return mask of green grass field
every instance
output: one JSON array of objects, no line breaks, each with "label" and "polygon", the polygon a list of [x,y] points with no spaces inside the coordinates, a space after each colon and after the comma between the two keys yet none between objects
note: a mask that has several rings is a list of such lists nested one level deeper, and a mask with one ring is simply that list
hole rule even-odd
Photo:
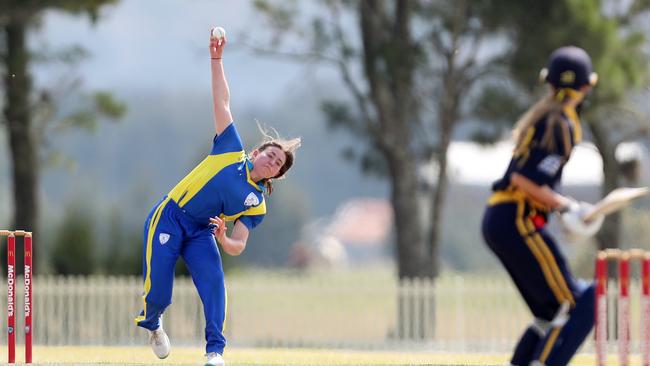
[{"label": "green grass field", "polygon": [[[508,359],[508,354],[467,354],[435,352],[397,352],[295,349],[261,349],[233,348],[226,351],[225,358],[229,366],[260,365],[284,365],[299,366],[330,365],[334,366],[383,365],[505,365]],[[149,348],[141,347],[34,347],[34,365],[163,365],[176,366],[203,365],[202,348],[173,348],[171,354],[166,360],[157,360]],[[594,355],[578,355],[571,366],[591,366],[595,364]],[[23,349],[17,348],[17,360],[20,364],[23,360]],[[7,360],[6,347],[1,347],[0,360]],[[640,365],[640,359],[632,357],[632,365]],[[608,364],[613,365],[618,364],[612,354]]]}]

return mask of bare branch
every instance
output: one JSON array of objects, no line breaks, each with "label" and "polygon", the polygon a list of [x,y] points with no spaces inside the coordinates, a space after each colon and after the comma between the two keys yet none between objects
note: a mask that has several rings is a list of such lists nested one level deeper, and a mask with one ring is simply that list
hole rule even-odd
[{"label": "bare branch", "polygon": [[481,33],[475,33],[468,37],[469,45],[465,48],[469,50],[469,54],[467,58],[468,61],[461,67],[461,72],[464,73],[471,70],[477,63],[478,57],[477,57],[479,49],[480,44],[484,41],[485,34]]},{"label": "bare branch", "polygon": [[395,33],[398,38],[402,39],[406,39],[409,32],[409,23],[406,19],[410,16],[410,8],[411,6],[409,0],[397,0],[397,6],[395,19],[393,27]]},{"label": "bare branch", "polygon": [[622,131],[622,128],[618,130],[621,134],[619,138],[614,142],[614,147],[621,143],[645,137],[646,138],[650,137],[650,120],[648,120],[646,115],[644,115],[637,110],[630,106],[620,106],[613,111],[617,112],[621,115],[621,119],[624,119],[629,122],[627,131]]},{"label": "bare branch", "polygon": [[330,10],[334,18],[333,27],[334,34],[339,45],[340,59],[339,57],[338,66],[344,81],[353,95],[362,114],[364,122],[368,130],[377,140],[381,140],[382,136],[379,132],[378,127],[373,123],[368,106],[369,103],[368,98],[354,80],[348,64],[350,57],[348,51],[349,45],[344,35],[343,28],[341,22],[341,15],[337,6],[330,4]]},{"label": "bare branch", "polygon": [[373,1],[370,5],[374,5],[368,7],[369,11],[373,13],[372,15],[380,21],[383,28],[385,29],[389,29],[394,25],[386,15],[386,12],[382,11],[381,7],[383,6],[382,2],[377,1]]},{"label": "bare branch", "polygon": [[380,43],[377,38],[386,37],[385,29],[381,23],[380,16],[380,9],[381,3],[370,0],[364,0],[359,3],[361,20],[360,21],[364,56],[363,61],[364,72],[369,85],[369,99],[373,100],[373,103],[377,109],[378,121],[378,127],[369,132],[374,132],[373,136],[380,148],[386,151],[399,151],[401,141],[395,141],[395,137],[389,133],[383,133],[382,130],[390,127],[386,119],[388,114],[381,110],[382,106],[389,106],[394,99],[387,89],[386,83],[382,81],[385,77],[380,65],[376,62],[383,59],[380,50]]},{"label": "bare branch", "polygon": [[377,126],[373,124],[370,112],[368,108],[368,98],[354,80],[348,63],[350,58],[347,51],[348,47],[348,43],[344,35],[343,28],[340,22],[340,18],[339,9],[333,4],[329,4],[328,6],[335,20],[332,24],[334,34],[339,45],[337,56],[328,55],[323,53],[305,50],[293,52],[284,50],[280,51],[243,42],[241,45],[259,54],[267,55],[286,60],[303,63],[307,62],[328,63],[339,69],[342,79],[352,94],[362,115],[364,123],[369,131],[378,140],[382,139]]},{"label": "bare branch", "polygon": [[432,43],[435,49],[438,53],[442,55],[446,55],[448,53],[448,49],[445,46],[443,41],[440,36],[442,32],[436,32],[435,30],[430,33]]},{"label": "bare branch", "polygon": [[295,62],[322,62],[337,63],[340,61],[334,57],[321,53],[309,51],[291,52],[293,51],[280,51],[259,46],[244,42],[240,42],[241,46],[249,49],[256,53],[270,56]]}]

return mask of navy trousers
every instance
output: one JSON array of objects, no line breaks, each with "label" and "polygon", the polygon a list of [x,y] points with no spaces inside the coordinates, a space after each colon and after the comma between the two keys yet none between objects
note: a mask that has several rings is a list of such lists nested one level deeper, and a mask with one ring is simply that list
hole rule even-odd
[{"label": "navy trousers", "polygon": [[[482,228],[483,236],[487,244],[501,262],[536,319],[543,322],[552,322],[560,311],[562,305],[568,306],[567,321],[549,325],[548,332],[542,334],[534,332],[532,327],[525,331],[519,343],[512,363],[521,366],[527,365],[532,361],[538,361],[542,364],[562,364],[558,360],[569,360],[587,335],[593,325],[593,301],[588,300],[594,295],[578,283],[571,274],[565,258],[545,228],[545,217],[528,204],[524,199],[488,206],[483,217]],[[574,339],[569,343],[560,334],[567,334]]]}]

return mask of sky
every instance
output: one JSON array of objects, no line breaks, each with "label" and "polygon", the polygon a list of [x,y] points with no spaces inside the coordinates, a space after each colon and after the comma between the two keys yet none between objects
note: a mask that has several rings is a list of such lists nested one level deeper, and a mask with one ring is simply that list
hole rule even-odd
[{"label": "sky", "polygon": [[[80,64],[76,72],[84,75],[85,83],[89,88],[110,89],[118,92],[122,90],[165,90],[179,93],[200,88],[209,92],[210,84],[205,69],[208,64],[207,44],[210,28],[219,25],[226,29],[229,42],[224,58],[231,87],[233,103],[274,103],[276,98],[282,98],[282,90],[290,89],[292,84],[300,81],[301,69],[289,63],[260,57],[252,57],[250,52],[237,43],[246,35],[265,31],[259,26],[249,26],[257,23],[249,1],[166,0],[160,1],[143,0],[139,1],[122,1],[113,6],[103,8],[100,21],[94,25],[85,17],[72,16],[61,12],[49,12],[45,18],[38,39],[31,37],[33,46],[38,47],[44,44],[56,48],[79,44],[89,51],[91,57]],[[40,69],[36,76],[44,83],[53,82],[48,77],[48,69]]]}]

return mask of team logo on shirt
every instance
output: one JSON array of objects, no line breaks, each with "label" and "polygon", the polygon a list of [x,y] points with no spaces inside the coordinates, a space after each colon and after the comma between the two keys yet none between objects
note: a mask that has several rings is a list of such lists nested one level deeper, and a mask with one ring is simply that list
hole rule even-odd
[{"label": "team logo on shirt", "polygon": [[163,245],[167,243],[170,238],[170,234],[164,233],[160,233],[159,236],[159,243]]},{"label": "team logo on shirt", "polygon": [[549,176],[553,176],[557,173],[561,166],[562,161],[560,156],[556,155],[549,155],[541,161],[538,165],[537,169],[542,172]]},{"label": "team logo on shirt", "polygon": [[260,203],[258,198],[252,191],[246,198],[244,202],[244,206],[248,207],[255,206],[259,205],[259,203]]}]

